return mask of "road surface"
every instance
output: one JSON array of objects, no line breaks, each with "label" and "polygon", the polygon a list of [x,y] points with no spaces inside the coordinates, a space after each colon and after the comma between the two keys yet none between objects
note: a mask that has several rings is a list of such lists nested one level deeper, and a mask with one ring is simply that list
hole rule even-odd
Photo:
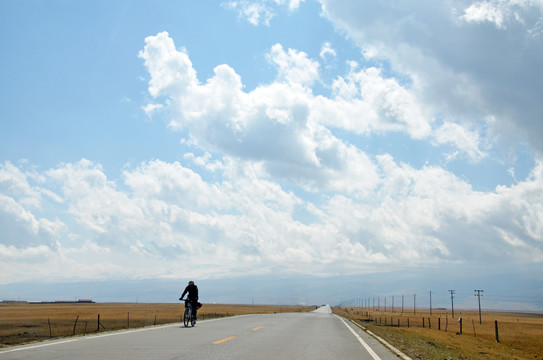
[{"label": "road surface", "polygon": [[395,355],[374,339],[349,322],[332,314],[326,305],[311,313],[289,313],[239,316],[198,322],[194,328],[185,328],[181,323],[147,328],[90,335],[9,348],[0,351],[0,359],[38,359],[42,360],[75,359],[81,360],[112,359],[116,360],[127,359],[133,360],[140,359],[191,359],[195,360],[224,359],[257,359],[261,360],[316,359],[327,359],[398,360]]}]

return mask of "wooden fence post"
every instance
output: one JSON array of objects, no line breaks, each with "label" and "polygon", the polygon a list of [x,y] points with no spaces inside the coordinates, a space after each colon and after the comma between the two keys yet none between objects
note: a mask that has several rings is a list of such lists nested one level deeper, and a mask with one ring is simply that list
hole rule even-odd
[{"label": "wooden fence post", "polygon": [[459,318],[460,329],[459,334],[462,335],[462,317]]},{"label": "wooden fence post", "polygon": [[78,323],[79,314],[78,314],[75,321],[73,331],[73,336],[75,336],[77,321]]},{"label": "wooden fence post", "polygon": [[495,334],[496,340],[494,341],[499,342],[498,326],[498,322],[499,321],[495,320]]},{"label": "wooden fence post", "polygon": [[128,311],[127,316],[127,327],[128,329],[130,325],[128,324],[130,324],[129,313]]},{"label": "wooden fence post", "polygon": [[48,317],[49,336],[51,338],[52,338],[52,334],[50,320]]},{"label": "wooden fence post", "polygon": [[100,329],[100,325],[105,331],[105,327],[101,324],[100,319],[100,314],[98,314],[97,323],[97,331],[96,329],[97,333]]},{"label": "wooden fence post", "polygon": [[422,321],[422,327],[425,328],[425,319],[423,316]]},{"label": "wooden fence post", "polygon": [[441,319],[439,316],[438,321],[438,330],[441,330]]}]

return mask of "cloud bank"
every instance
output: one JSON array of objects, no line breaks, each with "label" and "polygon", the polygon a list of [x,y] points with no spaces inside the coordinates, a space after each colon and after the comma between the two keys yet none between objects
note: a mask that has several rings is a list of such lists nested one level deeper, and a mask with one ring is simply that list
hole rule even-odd
[{"label": "cloud bank", "polygon": [[[536,74],[540,73],[539,65],[543,60],[543,2],[534,0],[518,1],[499,0],[481,1],[454,0],[445,2],[425,1],[393,3],[385,1],[363,2],[321,0],[323,15],[354,40],[363,51],[367,58],[384,60],[398,73],[408,77],[413,84],[411,89],[423,106],[434,114],[436,121],[447,122],[452,121],[483,134],[491,141],[499,140],[506,143],[526,140],[541,156],[543,145],[539,138],[543,130],[541,118],[543,106],[539,98],[543,90],[543,85]],[[477,158],[481,154],[471,154]]]}]

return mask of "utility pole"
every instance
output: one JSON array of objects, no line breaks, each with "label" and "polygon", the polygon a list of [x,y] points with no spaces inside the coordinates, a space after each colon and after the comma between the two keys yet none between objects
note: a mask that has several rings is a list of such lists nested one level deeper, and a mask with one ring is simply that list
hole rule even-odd
[{"label": "utility pole", "polygon": [[430,317],[432,314],[432,292],[430,289]]},{"label": "utility pole", "polygon": [[473,291],[477,293],[473,296],[477,296],[478,298],[479,312],[480,324],[482,324],[481,311],[481,304],[480,297],[484,295],[480,294],[485,291],[483,290],[475,290]]},{"label": "utility pole", "polygon": [[401,312],[403,316],[404,308],[404,295],[402,295],[402,311]]},{"label": "utility pole", "polygon": [[413,305],[414,315],[416,314],[416,294],[414,294],[414,301]]},{"label": "utility pole", "polygon": [[392,296],[392,307],[391,308],[393,313],[394,311],[394,296]]},{"label": "utility pole", "polygon": [[453,319],[454,317],[454,304],[453,300],[454,298],[455,290],[449,290],[451,297],[451,302],[452,314]]}]

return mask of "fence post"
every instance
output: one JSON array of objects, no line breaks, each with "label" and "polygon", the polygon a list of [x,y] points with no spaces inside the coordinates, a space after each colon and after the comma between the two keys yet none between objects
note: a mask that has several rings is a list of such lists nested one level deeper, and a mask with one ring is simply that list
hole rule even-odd
[{"label": "fence post", "polygon": [[76,326],[78,321],[79,315],[80,314],[78,314],[75,321],[73,331],[73,336],[75,336]]},{"label": "fence post", "polygon": [[438,330],[441,330],[441,318],[438,318]]},{"label": "fence post", "polygon": [[423,316],[422,321],[422,327],[425,328],[425,319]]},{"label": "fence post", "polygon": [[407,322],[407,326],[409,329],[410,325],[410,320],[408,317]]},{"label": "fence post", "polygon": [[129,313],[128,311],[127,313],[127,327],[128,329],[130,325],[128,324],[130,324]]},{"label": "fence post", "polygon": [[428,321],[428,327],[431,328],[431,319],[429,316]]},{"label": "fence post", "polygon": [[498,322],[499,321],[495,320],[495,334],[496,340],[494,341],[499,342],[498,326]]},{"label": "fence post", "polygon": [[462,317],[459,318],[460,329],[459,333],[461,336],[462,332]]},{"label": "fence post", "polygon": [[101,324],[100,319],[100,314],[98,314],[97,325],[97,331],[96,329],[97,333],[100,329],[100,326],[102,326],[102,327],[105,331],[105,327]]},{"label": "fence post", "polygon": [[50,320],[48,317],[49,336],[51,338],[52,338],[52,334]]}]

